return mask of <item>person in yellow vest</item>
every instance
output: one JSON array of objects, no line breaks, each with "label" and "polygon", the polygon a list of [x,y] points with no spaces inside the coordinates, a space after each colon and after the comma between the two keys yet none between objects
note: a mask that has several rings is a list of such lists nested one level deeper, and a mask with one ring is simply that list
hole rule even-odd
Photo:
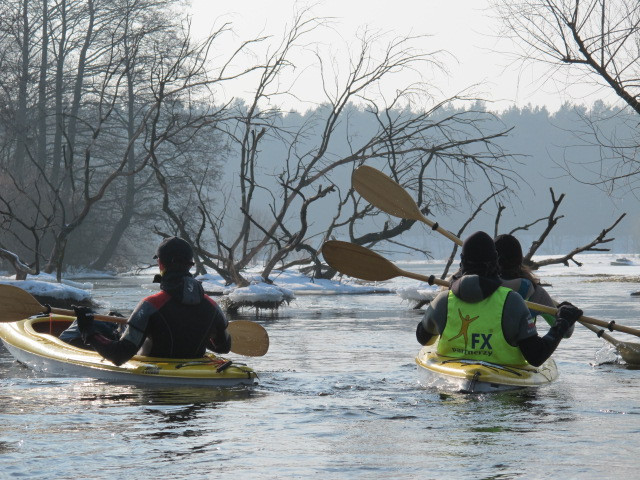
[{"label": "person in yellow vest", "polygon": [[462,247],[460,269],[461,276],[453,281],[449,290],[441,292],[430,303],[416,330],[417,341],[423,345],[431,344],[437,340],[437,352],[442,355],[458,358],[480,360],[503,365],[521,365],[528,364],[539,366],[551,356],[568,330],[582,314],[582,310],[567,302],[559,305],[555,323],[542,338],[538,335],[534,321],[522,297],[516,292],[502,285],[502,281],[498,274],[498,256],[493,239],[484,232],[476,232],[465,240]]},{"label": "person in yellow vest", "polygon": [[[516,237],[510,234],[500,234],[494,240],[495,246],[498,254],[499,274],[503,281],[502,285],[516,291],[526,300],[535,303],[556,308],[557,303],[551,297],[541,284],[540,281],[523,262],[523,256],[521,244]],[[536,315],[540,315],[550,326],[554,325],[556,320],[555,316],[548,314],[531,310],[531,313],[535,320]],[[565,333],[564,338],[570,338],[573,333],[575,324]]]}]

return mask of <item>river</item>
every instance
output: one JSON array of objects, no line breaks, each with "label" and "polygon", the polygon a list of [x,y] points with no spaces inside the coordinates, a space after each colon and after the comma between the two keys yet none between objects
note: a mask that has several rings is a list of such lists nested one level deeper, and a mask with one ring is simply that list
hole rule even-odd
[{"label": "river", "polygon": [[[300,296],[290,305],[256,319],[270,332],[271,351],[260,359],[231,356],[252,366],[259,373],[260,383],[253,388],[223,390],[156,388],[108,384],[85,378],[45,378],[15,363],[4,347],[0,347],[0,478],[57,479],[211,479],[220,478],[257,479],[313,478],[332,479],[559,479],[638,478],[640,440],[640,371],[614,361],[609,347],[588,330],[578,325],[572,338],[564,341],[554,355],[561,375],[555,383],[535,390],[473,395],[444,392],[419,383],[414,358],[419,349],[414,333],[420,314],[395,295]],[[569,299],[591,316],[640,328],[640,298],[629,296],[640,285],[600,279],[597,275],[557,275],[558,269],[550,269],[543,279],[552,284],[550,291],[557,300]],[[94,280],[94,297],[105,306],[127,312],[150,290],[147,277],[123,277],[115,280]],[[409,266],[415,272],[426,273],[435,266]],[[640,341],[632,336],[614,333],[621,341]],[[255,318],[253,311],[245,311],[241,318]]]}]

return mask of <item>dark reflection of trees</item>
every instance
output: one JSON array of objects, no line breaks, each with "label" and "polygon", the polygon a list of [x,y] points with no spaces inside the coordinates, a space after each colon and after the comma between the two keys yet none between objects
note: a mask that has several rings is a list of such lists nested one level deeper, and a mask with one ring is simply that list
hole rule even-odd
[{"label": "dark reflection of trees", "polygon": [[196,427],[199,414],[218,408],[221,404],[232,401],[245,401],[255,396],[255,392],[249,388],[174,387],[132,386],[112,384],[105,384],[102,391],[93,390],[85,392],[78,400],[110,406],[120,404],[124,406],[142,406],[142,413],[136,417],[141,425],[151,425],[158,426],[157,430],[145,430],[144,434],[146,438],[157,439],[190,437],[198,437],[206,434],[209,430]]}]

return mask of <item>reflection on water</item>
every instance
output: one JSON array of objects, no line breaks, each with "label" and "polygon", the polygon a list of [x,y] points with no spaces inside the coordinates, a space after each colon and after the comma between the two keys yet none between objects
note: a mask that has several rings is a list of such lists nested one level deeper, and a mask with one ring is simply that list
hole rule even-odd
[{"label": "reflection on water", "polygon": [[[38,479],[63,478],[220,478],[231,473],[238,478],[367,478],[380,479],[573,478],[590,479],[611,478],[611,465],[616,465],[616,478],[635,478],[639,464],[634,452],[640,447],[637,394],[640,373],[621,364],[609,346],[587,329],[577,327],[573,338],[563,342],[555,355],[561,377],[554,384],[537,389],[467,396],[419,384],[414,358],[419,349],[413,332],[421,314],[391,295],[376,297],[300,297],[276,315],[264,315],[256,318],[269,332],[272,347],[264,358],[231,357],[258,370],[261,382],[254,388],[224,389],[148,387],[110,384],[89,379],[41,377],[15,363],[4,349],[0,349],[0,449],[3,475]],[[551,279],[554,297],[569,298],[594,317],[639,327],[640,300],[618,290],[621,284],[585,284],[577,277]],[[105,309],[129,310],[152,288],[137,278],[95,286]],[[608,449],[605,456],[592,454],[606,444],[621,445],[625,448]],[[255,319],[253,311],[242,311],[241,318]]]}]

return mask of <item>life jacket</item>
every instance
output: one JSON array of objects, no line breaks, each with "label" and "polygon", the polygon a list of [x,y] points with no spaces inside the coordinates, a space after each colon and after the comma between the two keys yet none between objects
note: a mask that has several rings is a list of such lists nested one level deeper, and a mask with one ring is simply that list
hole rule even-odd
[{"label": "life jacket", "polygon": [[519,348],[511,346],[506,340],[502,328],[502,314],[507,297],[511,289],[504,287],[498,287],[491,295],[477,302],[466,302],[457,297],[453,292],[449,290],[447,308],[447,319],[445,327],[437,346],[437,353],[444,356],[484,361],[504,365],[523,365],[527,363]]}]

